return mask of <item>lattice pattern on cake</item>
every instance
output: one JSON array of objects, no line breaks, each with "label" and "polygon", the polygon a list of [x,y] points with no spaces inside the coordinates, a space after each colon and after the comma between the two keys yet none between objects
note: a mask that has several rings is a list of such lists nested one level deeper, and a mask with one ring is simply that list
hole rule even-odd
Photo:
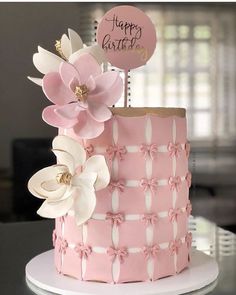
[{"label": "lattice pattern on cake", "polygon": [[[189,144],[186,139],[186,119],[178,117],[161,118],[155,115],[146,115],[146,116],[130,118],[115,116],[106,124],[104,133],[96,139],[88,140],[84,145],[89,157],[93,154],[103,154],[106,158],[111,174],[111,181],[109,187],[97,193],[97,204],[96,209],[91,219],[81,227],[77,227],[71,214],[56,220],[56,228],[54,233],[55,249],[55,261],[58,271],[82,280],[95,280],[107,282],[121,282],[155,280],[162,277],[178,273],[188,265],[191,236],[187,231],[187,223],[191,208],[188,197],[191,175],[188,171]],[[73,133],[66,133],[70,136],[75,137]]]}]

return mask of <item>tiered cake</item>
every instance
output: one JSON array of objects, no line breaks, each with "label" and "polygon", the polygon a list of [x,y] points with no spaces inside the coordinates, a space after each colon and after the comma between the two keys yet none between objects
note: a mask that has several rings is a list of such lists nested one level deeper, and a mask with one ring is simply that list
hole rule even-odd
[{"label": "tiered cake", "polygon": [[57,158],[57,164],[38,171],[29,181],[28,187],[31,193],[44,201],[38,212],[40,216],[57,219],[52,241],[55,248],[55,266],[59,273],[73,277],[79,280],[118,283],[145,281],[152,281],[178,273],[188,266],[191,243],[191,235],[188,231],[188,217],[191,211],[191,205],[189,201],[189,189],[191,182],[191,175],[188,169],[188,159],[190,148],[187,137],[185,110],[176,108],[111,108],[121,96],[123,89],[122,80],[118,72],[110,71],[102,72],[101,63],[105,60],[100,46],[84,47],[80,38],[73,30],[69,30],[69,38],[65,35],[55,44],[60,57],[39,47],[33,59],[36,68],[44,75],[42,79],[29,77],[32,81],[41,86],[46,96],[53,104],[43,109],[43,119],[50,125],[59,128],[59,135],[52,142],[52,150]]}]

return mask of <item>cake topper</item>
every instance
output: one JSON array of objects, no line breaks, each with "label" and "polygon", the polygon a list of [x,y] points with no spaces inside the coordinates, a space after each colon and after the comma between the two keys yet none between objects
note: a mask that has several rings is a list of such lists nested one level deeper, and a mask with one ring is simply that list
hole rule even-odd
[{"label": "cake topper", "polygon": [[152,55],[156,46],[156,33],[155,28],[149,17],[142,11],[136,7],[123,5],[121,6],[117,6],[108,11],[104,16],[98,26],[97,31],[97,42],[105,51],[107,60],[114,66],[124,70],[125,76],[125,99],[124,106],[127,106],[128,71],[139,67],[145,65]]}]

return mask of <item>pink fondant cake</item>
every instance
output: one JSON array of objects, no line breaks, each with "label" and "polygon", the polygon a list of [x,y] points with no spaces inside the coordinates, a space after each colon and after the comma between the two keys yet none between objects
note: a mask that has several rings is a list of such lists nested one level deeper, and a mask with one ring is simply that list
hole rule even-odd
[{"label": "pink fondant cake", "polygon": [[160,108],[154,109],[131,109],[113,109],[114,114],[110,120],[106,122],[104,132],[95,139],[81,140],[72,129],[60,129],[60,133],[68,136],[83,144],[88,158],[96,154],[104,155],[111,175],[109,186],[95,193],[97,201],[94,213],[88,221],[80,226],[76,225],[74,214],[70,211],[64,216],[56,219],[56,225],[53,235],[55,251],[55,264],[59,273],[73,277],[79,280],[118,283],[155,280],[178,273],[188,266],[191,243],[191,235],[188,231],[188,217],[191,211],[191,205],[189,201],[189,189],[191,181],[191,175],[188,168],[189,144],[186,137],[186,125],[185,110]]},{"label": "pink fondant cake", "polygon": [[188,159],[190,147],[187,138],[185,110],[174,108],[112,108],[119,100],[125,87],[124,106],[127,106],[127,76],[123,88],[123,81],[118,71],[103,71],[107,66],[106,54],[98,45],[84,46],[80,37],[75,31],[68,29],[68,36],[64,34],[56,43],[56,50],[59,56],[39,47],[33,58],[34,66],[43,74],[42,78],[28,77],[31,81],[40,86],[50,103],[42,112],[43,119],[46,123],[59,129],[59,135],[52,140],[52,150],[57,159],[56,164],[42,169],[35,173],[28,182],[28,188],[34,196],[44,200],[37,213],[43,217],[56,219],[56,225],[53,234],[53,240],[56,271],[79,280],[112,283],[121,283],[142,281],[154,281],[161,278],[179,273],[188,266],[191,243],[191,235],[188,231],[188,217],[191,211],[191,205],[189,201],[189,189],[191,182],[191,175],[188,169]]}]

